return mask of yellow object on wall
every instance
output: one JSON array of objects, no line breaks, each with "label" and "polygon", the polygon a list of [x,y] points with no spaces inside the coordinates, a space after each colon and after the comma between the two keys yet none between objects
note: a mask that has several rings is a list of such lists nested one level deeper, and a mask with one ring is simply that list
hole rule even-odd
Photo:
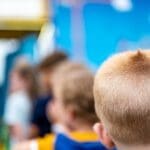
[{"label": "yellow object on wall", "polygon": [[40,30],[43,24],[48,21],[48,0],[12,0],[0,0],[0,30],[35,30]]}]

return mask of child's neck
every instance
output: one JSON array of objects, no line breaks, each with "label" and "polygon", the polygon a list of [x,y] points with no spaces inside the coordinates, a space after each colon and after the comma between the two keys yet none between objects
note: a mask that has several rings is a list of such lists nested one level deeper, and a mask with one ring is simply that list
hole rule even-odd
[{"label": "child's neck", "polygon": [[88,124],[89,123],[79,122],[74,122],[73,125],[69,125],[68,128],[69,131],[72,132],[76,131],[81,132],[93,132],[92,125]]}]

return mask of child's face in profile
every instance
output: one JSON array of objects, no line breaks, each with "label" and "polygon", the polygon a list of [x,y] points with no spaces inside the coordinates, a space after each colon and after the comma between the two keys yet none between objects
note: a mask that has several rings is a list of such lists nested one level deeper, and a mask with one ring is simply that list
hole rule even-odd
[{"label": "child's face in profile", "polygon": [[54,97],[48,105],[48,115],[50,119],[53,123],[62,123],[63,122],[62,117],[63,119],[63,114],[64,114],[62,110],[63,110],[62,106],[59,101],[60,100],[56,100]]},{"label": "child's face in profile", "polygon": [[54,92],[53,95],[53,100],[49,103],[48,110],[48,115],[52,121],[52,122],[57,123],[65,124],[66,116],[67,118],[66,113],[66,108],[64,108],[63,101],[62,103],[61,97]]},{"label": "child's face in profile", "polygon": [[64,105],[62,91],[63,93],[63,90],[60,84],[62,83],[56,80],[53,80],[53,78],[49,81],[51,81],[52,89],[53,100],[50,103],[48,107],[48,115],[52,121],[52,122],[56,123],[60,123],[61,124],[65,127],[69,125],[70,126],[71,119],[71,115],[70,106],[68,106]]},{"label": "child's face in profile", "polygon": [[26,87],[26,83],[25,82],[21,77],[17,71],[13,71],[10,75],[10,92],[14,92],[20,90],[24,90]]},{"label": "child's face in profile", "polygon": [[39,75],[39,80],[42,91],[47,92],[50,90],[51,86],[49,81],[51,73],[47,71],[42,71],[44,72],[40,72]]}]

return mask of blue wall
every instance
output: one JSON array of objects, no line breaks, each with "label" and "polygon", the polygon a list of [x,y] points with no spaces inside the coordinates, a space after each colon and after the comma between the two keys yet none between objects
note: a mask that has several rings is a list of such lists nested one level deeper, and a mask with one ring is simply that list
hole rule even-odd
[{"label": "blue wall", "polygon": [[[116,52],[125,50],[129,49],[142,48],[150,48],[150,0],[132,0],[133,7],[131,11],[127,12],[121,12],[116,10],[109,4],[104,4],[96,2],[92,2],[87,0],[85,4],[83,5],[82,10],[80,8],[79,10],[82,16],[82,24],[84,31],[78,34],[84,34],[83,38],[84,50],[84,54],[83,59],[88,63],[97,66],[103,62],[107,57]],[[65,48],[69,54],[76,54],[72,51],[78,51],[73,49],[74,37],[72,30],[75,26],[79,27],[78,23],[78,19],[72,22],[72,18],[74,14],[74,8],[63,5],[58,2],[55,5],[55,12],[56,14],[54,18],[54,22],[56,26],[56,44],[58,47]],[[75,25],[71,23],[77,23]]]}]

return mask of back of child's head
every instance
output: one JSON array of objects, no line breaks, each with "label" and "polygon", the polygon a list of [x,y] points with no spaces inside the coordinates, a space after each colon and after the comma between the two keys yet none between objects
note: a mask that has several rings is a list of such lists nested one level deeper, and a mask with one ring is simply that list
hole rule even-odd
[{"label": "back of child's head", "polygon": [[99,118],[106,128],[107,132],[109,133],[113,140],[122,144],[127,145],[139,145],[150,144],[150,51],[135,51],[131,52],[125,52],[114,56],[106,61],[100,68],[96,76],[94,85],[94,89],[95,105],[97,114]]},{"label": "back of child's head", "polygon": [[72,107],[75,113],[76,117],[85,122],[92,124],[96,121],[97,121],[97,119],[94,108],[94,98],[92,90],[93,86],[93,80],[94,82],[93,75],[84,65],[70,62],[65,62],[55,70],[55,72],[53,76],[53,87],[54,97],[57,96],[60,98],[63,104],[64,108]]}]

